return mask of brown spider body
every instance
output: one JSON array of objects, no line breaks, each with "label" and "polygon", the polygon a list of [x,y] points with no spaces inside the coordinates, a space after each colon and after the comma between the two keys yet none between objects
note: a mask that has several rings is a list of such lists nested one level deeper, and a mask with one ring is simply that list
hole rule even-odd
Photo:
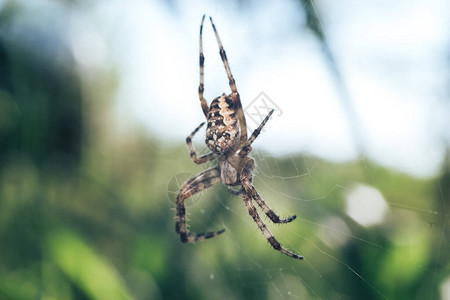
[{"label": "brown spider body", "polygon": [[[223,183],[233,195],[241,195],[249,214],[272,247],[276,250],[295,259],[303,259],[303,257],[288,250],[279,243],[261,219],[253,203],[254,200],[273,223],[288,223],[296,219],[295,215],[285,219],[281,218],[265,203],[256,190],[252,183],[255,161],[249,155],[252,150],[251,146],[274,111],[272,109],[248,140],[246,123],[238,91],[228,63],[227,57],[212,19],[210,19],[220,49],[219,53],[225,67],[232,93],[228,95],[224,94],[214,99],[209,108],[203,96],[204,88],[204,58],[202,46],[202,32],[204,19],[203,15],[200,31],[200,82],[198,91],[202,109],[207,120],[206,138],[205,143],[212,152],[198,158],[191,139],[205,123],[200,124],[186,139],[191,158],[196,164],[200,164],[217,159],[218,165],[204,171],[185,182],[181,188],[177,198],[176,207],[175,228],[182,242],[193,242],[212,238],[224,232],[223,230],[201,233],[190,232],[188,228],[184,201],[193,195],[219,183]],[[232,188],[239,186],[239,190]]]},{"label": "brown spider body", "polygon": [[214,99],[207,114],[207,121],[206,138],[205,142],[209,149],[215,153],[220,154],[226,154],[236,147],[240,139],[240,134],[239,129],[240,125],[236,115],[236,109],[231,96],[223,95]]},{"label": "brown spider body", "polygon": [[[244,160],[237,154],[235,153],[231,155],[226,157],[219,157],[218,159],[222,182],[228,186],[235,186],[240,185],[240,174],[242,170],[247,164],[249,160],[253,160],[253,158],[248,157]],[[250,168],[248,172],[252,173],[254,168]]]}]

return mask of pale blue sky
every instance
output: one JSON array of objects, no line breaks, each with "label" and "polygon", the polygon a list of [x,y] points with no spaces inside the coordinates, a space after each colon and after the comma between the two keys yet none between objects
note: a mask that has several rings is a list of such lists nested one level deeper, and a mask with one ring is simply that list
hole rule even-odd
[{"label": "pale blue sky", "polygon": [[[300,152],[340,161],[359,159],[352,136],[352,126],[358,126],[369,158],[383,165],[418,176],[431,176],[439,171],[445,152],[445,141],[449,141],[449,98],[450,2],[443,0],[421,1],[387,1],[327,0],[315,1],[328,44],[333,53],[350,93],[359,124],[350,123],[342,107],[342,103],[318,41],[305,26],[305,18],[298,2],[287,0],[250,2],[240,6],[238,1],[222,3],[217,1],[174,2],[170,8],[161,1],[132,0],[128,1],[97,1],[70,11],[53,1],[23,1],[33,15],[41,12],[54,19],[54,23],[66,26],[65,35],[82,73],[89,74],[112,63],[119,72],[118,90],[116,96],[116,118],[122,122],[139,123],[150,132],[172,143],[183,142],[185,137],[204,119],[197,96],[199,71],[198,62],[198,33],[202,13],[213,16],[226,51],[245,108],[263,91],[283,111],[282,115],[273,118],[254,146],[275,155]],[[228,90],[226,75],[219,56],[216,42],[209,23],[205,22],[204,38],[205,66],[205,95],[208,101]]]}]

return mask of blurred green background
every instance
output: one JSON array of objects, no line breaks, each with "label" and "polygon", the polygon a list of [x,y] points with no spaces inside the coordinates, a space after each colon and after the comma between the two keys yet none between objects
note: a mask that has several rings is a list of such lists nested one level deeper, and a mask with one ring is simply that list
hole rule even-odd
[{"label": "blurred green background", "polygon": [[[90,1],[54,1],[32,2],[44,7],[36,17],[31,8],[16,1],[4,1],[0,7],[0,299],[422,299],[450,299],[450,255],[449,232],[450,162],[448,155],[435,177],[419,178],[378,165],[365,156],[354,161],[337,163],[306,153],[290,153],[286,155],[272,155],[256,148],[254,154],[258,167],[255,177],[255,186],[269,205],[282,215],[297,214],[298,219],[287,225],[273,225],[263,216],[266,223],[283,245],[305,257],[305,261],[295,261],[272,250],[249,216],[240,198],[229,194],[223,186],[217,186],[188,201],[189,222],[195,232],[227,228],[226,233],[214,239],[192,245],[182,244],[174,231],[174,199],[181,183],[207,166],[196,166],[191,161],[183,139],[175,141],[150,132],[138,124],[122,128],[114,116],[114,96],[122,76],[114,66],[87,75],[81,71],[51,14],[45,14],[45,5],[56,5],[83,15],[90,7]],[[370,225],[355,221],[348,209],[352,193],[367,186],[377,191],[386,207],[381,220]],[[308,18],[307,24],[319,39],[324,38],[311,7],[306,0],[303,7]],[[176,125],[173,129],[187,136],[192,129]],[[14,26],[18,21],[25,25],[19,30]],[[205,150],[199,137],[197,148]],[[188,105],[198,105],[194,97]]]}]

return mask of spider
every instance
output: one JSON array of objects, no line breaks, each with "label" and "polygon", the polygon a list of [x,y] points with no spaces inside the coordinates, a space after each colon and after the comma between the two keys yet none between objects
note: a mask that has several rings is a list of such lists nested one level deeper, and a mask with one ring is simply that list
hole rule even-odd
[{"label": "spider", "polygon": [[[193,195],[219,183],[223,183],[232,194],[241,195],[250,215],[272,247],[276,250],[293,258],[302,260],[303,257],[288,250],[279,243],[261,219],[253,203],[254,200],[257,204],[273,223],[288,223],[296,219],[295,215],[285,219],[279,217],[264,201],[260,196],[252,183],[253,173],[255,169],[255,161],[249,155],[252,150],[251,146],[272,114],[274,110],[271,110],[251,136],[247,140],[247,131],[246,122],[239,95],[228,61],[216,28],[211,17],[210,19],[220,51],[219,52],[225,68],[232,94],[226,95],[225,93],[213,100],[209,108],[203,95],[204,89],[204,59],[202,41],[202,32],[205,15],[203,15],[200,28],[200,57],[199,61],[200,67],[200,82],[198,90],[201,106],[207,121],[206,138],[205,143],[212,152],[198,158],[192,142],[192,138],[206,122],[202,123],[185,139],[190,152],[190,156],[194,163],[201,164],[217,158],[218,165],[204,171],[185,182],[181,188],[176,200],[176,231],[183,243],[199,241],[215,237],[224,232],[225,229],[212,232],[199,233],[189,232],[186,220],[186,211],[184,201]],[[233,189],[238,186],[239,190]]]}]

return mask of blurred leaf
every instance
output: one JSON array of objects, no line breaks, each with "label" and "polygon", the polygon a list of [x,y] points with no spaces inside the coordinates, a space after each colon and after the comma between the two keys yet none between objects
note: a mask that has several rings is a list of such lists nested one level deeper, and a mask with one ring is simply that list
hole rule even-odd
[{"label": "blurred leaf", "polygon": [[51,233],[48,237],[49,250],[52,258],[59,267],[84,293],[94,299],[107,299],[111,300],[120,299],[133,299],[130,293],[125,286],[121,277],[113,266],[104,260],[79,236],[73,232],[68,230],[59,230]]}]

